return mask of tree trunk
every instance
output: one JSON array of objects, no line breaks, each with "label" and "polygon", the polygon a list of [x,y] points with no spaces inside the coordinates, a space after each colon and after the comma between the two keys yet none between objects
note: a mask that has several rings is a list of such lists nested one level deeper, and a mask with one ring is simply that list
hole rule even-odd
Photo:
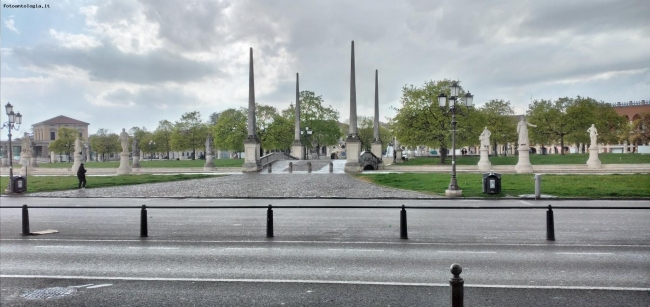
[{"label": "tree trunk", "polygon": [[440,148],[440,164],[446,164],[445,160],[447,156],[447,149],[445,148]]},{"label": "tree trunk", "polygon": [[564,152],[564,140],[562,136],[561,139],[561,155],[562,155],[566,154]]}]

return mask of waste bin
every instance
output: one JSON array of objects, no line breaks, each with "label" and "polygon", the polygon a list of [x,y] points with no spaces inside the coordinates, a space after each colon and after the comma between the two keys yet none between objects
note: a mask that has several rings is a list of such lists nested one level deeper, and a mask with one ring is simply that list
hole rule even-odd
[{"label": "waste bin", "polygon": [[25,178],[21,176],[17,176],[13,177],[13,182],[12,184],[14,193],[22,193],[26,191],[26,178]]},{"label": "waste bin", "polygon": [[483,176],[483,193],[492,194],[499,194],[501,191],[501,174],[497,173],[489,172],[491,173],[484,173]]}]

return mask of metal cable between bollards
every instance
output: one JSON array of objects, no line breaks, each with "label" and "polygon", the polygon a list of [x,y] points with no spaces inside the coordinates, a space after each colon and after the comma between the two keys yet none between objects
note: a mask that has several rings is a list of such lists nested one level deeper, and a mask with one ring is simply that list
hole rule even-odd
[{"label": "metal cable between bollards", "polygon": [[400,238],[403,239],[408,239],[407,224],[407,216],[406,212],[405,207],[403,204],[400,213]]},{"label": "metal cable between bollards", "polygon": [[22,234],[23,236],[27,236],[31,234],[30,229],[29,220],[29,216],[28,207],[26,204],[22,206]]},{"label": "metal cable between bollards", "polygon": [[450,270],[453,276],[449,281],[451,288],[451,307],[464,307],[464,280],[460,276],[462,271],[462,267],[458,264],[455,263],[451,265]]},{"label": "metal cable between bollards", "polygon": [[267,213],[267,232],[266,236],[270,238],[273,237],[274,237],[273,222],[273,212],[272,205],[269,204],[268,206]]},{"label": "metal cable between bollards", "polygon": [[552,207],[551,205],[548,206],[547,217],[547,240],[551,241],[555,241],[554,222]]},{"label": "metal cable between bollards", "polygon": [[140,237],[148,237],[148,227],[147,212],[146,205],[142,205],[141,214],[141,220]]}]

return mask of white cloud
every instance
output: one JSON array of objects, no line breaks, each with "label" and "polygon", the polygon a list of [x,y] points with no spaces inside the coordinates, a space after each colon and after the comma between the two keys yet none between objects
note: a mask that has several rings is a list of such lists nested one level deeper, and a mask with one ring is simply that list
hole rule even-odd
[{"label": "white cloud", "polygon": [[81,34],[73,34],[58,32],[54,29],[50,29],[49,33],[52,37],[58,41],[60,46],[67,48],[80,49],[91,49],[102,45],[102,43],[94,37]]},{"label": "white cloud", "polygon": [[6,28],[16,33],[20,33],[20,32],[15,26],[14,17],[12,14],[7,21],[7,19],[4,19],[4,23]]}]

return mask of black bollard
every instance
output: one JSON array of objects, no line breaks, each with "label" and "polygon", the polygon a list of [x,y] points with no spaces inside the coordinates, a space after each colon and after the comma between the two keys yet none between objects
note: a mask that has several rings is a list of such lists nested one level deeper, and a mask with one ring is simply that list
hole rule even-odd
[{"label": "black bollard", "polygon": [[329,172],[332,173],[333,171],[333,162],[330,162],[329,165]]},{"label": "black bollard", "polygon": [[554,241],[555,241],[554,224],[554,220],[553,213],[551,205],[548,206],[547,217],[547,240]]},{"label": "black bollard", "polygon": [[27,236],[31,234],[30,229],[29,222],[29,218],[28,207],[25,203],[22,208],[22,235]]},{"label": "black bollard", "polygon": [[268,173],[272,173],[272,164],[269,164],[268,167]]},{"label": "black bollard", "polygon": [[312,166],[311,162],[307,162],[308,172],[309,173],[313,172],[312,171]]},{"label": "black bollard", "polygon": [[462,271],[462,267],[458,264],[453,263],[451,266],[450,270],[453,275],[449,282],[451,287],[451,307],[464,307],[464,280],[460,276]]},{"label": "black bollard", "polygon": [[400,214],[400,238],[403,239],[408,239],[407,230],[407,217],[405,207],[403,204],[402,207]]},{"label": "black bollard", "polygon": [[266,236],[270,238],[270,237],[274,237],[273,224],[273,214],[272,205],[269,204],[268,206],[267,215],[267,234]]},{"label": "black bollard", "polygon": [[293,163],[291,162],[289,162],[289,167],[288,169],[289,173],[292,173],[293,169]]},{"label": "black bollard", "polygon": [[148,227],[147,212],[146,205],[142,205],[141,214],[141,222],[140,237],[148,237]]}]

